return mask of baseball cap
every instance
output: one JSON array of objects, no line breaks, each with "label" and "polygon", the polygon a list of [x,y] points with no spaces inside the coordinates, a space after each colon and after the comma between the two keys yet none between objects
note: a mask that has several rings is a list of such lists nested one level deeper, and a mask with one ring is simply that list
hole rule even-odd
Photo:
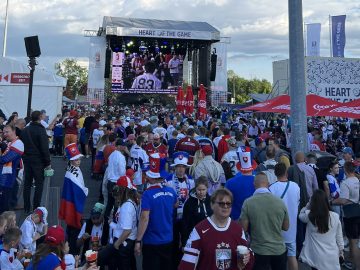
[{"label": "baseball cap", "polygon": [[353,152],[352,148],[348,147],[344,147],[342,151],[342,153],[346,154],[344,153],[349,154],[353,156]]},{"label": "baseball cap", "polygon": [[100,120],[99,123],[100,126],[102,126],[106,125],[106,121],[104,120]]},{"label": "baseball cap", "polygon": [[64,242],[65,240],[65,234],[63,228],[59,226],[51,226],[48,230],[48,231],[45,237],[45,242],[53,246],[56,246]]},{"label": "baseball cap", "polygon": [[125,176],[121,176],[117,181],[116,185],[119,186],[134,190],[136,190],[136,186],[133,184],[128,176],[124,175]]},{"label": "baseball cap", "polygon": [[201,149],[203,153],[205,156],[210,155],[212,155],[213,150],[211,146],[209,145],[205,145],[201,147]]},{"label": "baseball cap", "polygon": [[100,203],[96,203],[91,211],[90,215],[92,219],[93,218],[100,218],[104,211],[105,207],[104,205]]}]

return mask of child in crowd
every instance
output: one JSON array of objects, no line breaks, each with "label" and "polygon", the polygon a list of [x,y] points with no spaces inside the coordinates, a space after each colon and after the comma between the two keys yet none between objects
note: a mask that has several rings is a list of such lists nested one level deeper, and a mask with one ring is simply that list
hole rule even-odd
[{"label": "child in crowd", "polygon": [[19,244],[21,237],[22,231],[18,228],[9,228],[5,233],[3,237],[3,247],[0,253],[0,269],[9,270],[20,270],[25,269],[20,261],[23,256],[23,254],[17,252],[17,247]]},{"label": "child in crowd", "polygon": [[59,211],[59,219],[64,220],[67,226],[66,232],[69,242],[70,254],[78,254],[78,250],[76,244],[77,237],[81,228],[81,221],[86,198],[88,194],[88,190],[85,185],[82,172],[80,167],[82,155],[79,150],[77,144],[73,143],[65,146],[65,153],[69,161],[65,173]]},{"label": "child in crowd", "polygon": [[17,227],[16,218],[16,213],[13,211],[6,211],[2,213],[1,216],[5,217],[5,218],[7,222],[7,228],[10,229],[8,228],[13,228]]},{"label": "child in crowd", "polygon": [[33,212],[33,213],[26,218],[20,228],[22,232],[22,236],[20,242],[20,246],[21,250],[28,249],[33,255],[36,250],[36,241],[47,233],[47,211],[45,207],[37,207]]},{"label": "child in crowd", "polygon": [[3,247],[3,241],[2,239],[7,227],[7,222],[6,218],[2,215],[0,215],[0,251]]},{"label": "child in crowd", "polygon": [[63,126],[61,120],[63,119],[60,119],[56,125],[54,126],[53,133],[54,131],[53,138],[54,152],[55,156],[62,156],[63,154],[63,132],[64,134]]},{"label": "child in crowd", "polygon": [[66,267],[66,270],[73,270],[77,269],[79,260],[79,256],[78,255],[74,257],[72,254],[69,254],[69,244],[66,240],[64,247],[64,252],[65,254],[64,259]]}]

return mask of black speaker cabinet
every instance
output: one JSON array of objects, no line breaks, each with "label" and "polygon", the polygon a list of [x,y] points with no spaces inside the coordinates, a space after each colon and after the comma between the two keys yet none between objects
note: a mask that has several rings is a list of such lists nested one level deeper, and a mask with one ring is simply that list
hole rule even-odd
[{"label": "black speaker cabinet", "polygon": [[110,74],[111,58],[111,51],[112,53],[111,49],[107,49],[106,52],[105,63],[104,78],[109,78]]},{"label": "black speaker cabinet", "polygon": [[216,77],[216,72],[217,60],[217,56],[216,54],[212,54],[211,57],[211,62],[210,77],[210,81],[215,81]]},{"label": "black speaker cabinet", "polygon": [[39,57],[41,54],[39,43],[38,36],[29,36],[31,37],[26,37],[24,38],[27,55],[29,58],[34,57]]}]

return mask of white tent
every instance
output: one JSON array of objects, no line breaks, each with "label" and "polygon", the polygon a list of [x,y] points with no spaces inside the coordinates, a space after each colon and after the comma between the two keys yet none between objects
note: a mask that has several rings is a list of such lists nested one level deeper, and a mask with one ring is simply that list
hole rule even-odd
[{"label": "white tent", "polygon": [[[29,80],[29,69],[26,64],[21,63],[12,59],[0,57],[0,107],[6,116],[9,117],[13,111],[18,112],[20,118],[26,117],[28,96]],[[36,110],[45,110],[50,119],[53,119],[57,114],[61,112],[63,89],[66,85],[66,79],[44,70],[36,69],[34,74],[31,109]]]}]

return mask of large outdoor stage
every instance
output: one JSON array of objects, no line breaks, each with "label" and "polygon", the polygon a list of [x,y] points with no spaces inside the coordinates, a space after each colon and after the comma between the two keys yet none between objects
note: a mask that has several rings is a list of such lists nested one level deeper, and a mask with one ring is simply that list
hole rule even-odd
[{"label": "large outdoor stage", "polygon": [[190,85],[195,89],[201,84],[210,90],[210,79],[214,80],[216,69],[216,56],[214,61],[215,52],[211,50],[211,45],[220,41],[220,33],[216,28],[205,22],[191,22],[164,20],[140,19],[109,17],[104,17],[102,26],[99,30],[97,36],[90,38],[89,93],[93,92],[104,87],[104,78],[110,78],[112,92],[126,94],[176,94],[179,86]]}]

